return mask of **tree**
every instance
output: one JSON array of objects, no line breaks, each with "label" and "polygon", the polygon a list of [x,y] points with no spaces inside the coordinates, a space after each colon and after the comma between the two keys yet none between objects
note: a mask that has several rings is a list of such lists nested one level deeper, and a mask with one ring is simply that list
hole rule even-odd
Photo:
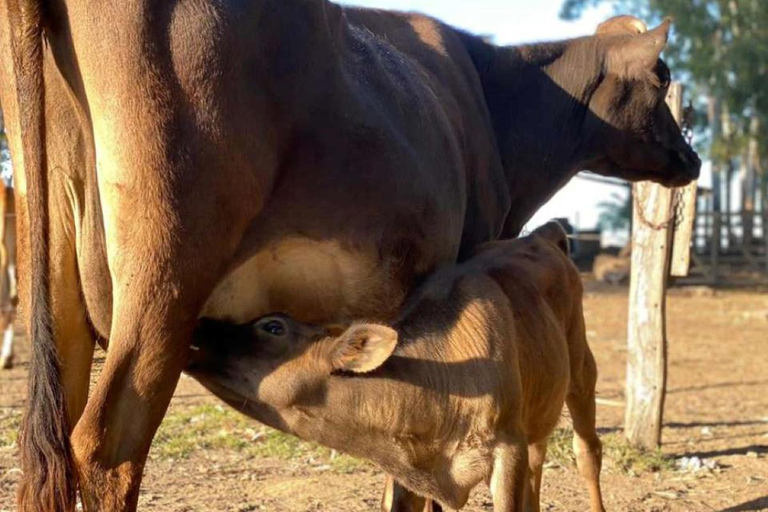
[{"label": "tree", "polygon": [[626,230],[630,227],[632,215],[632,198],[631,192],[627,195],[613,193],[610,200],[601,202],[597,205],[600,210],[598,221],[599,226],[603,229],[612,230]]}]

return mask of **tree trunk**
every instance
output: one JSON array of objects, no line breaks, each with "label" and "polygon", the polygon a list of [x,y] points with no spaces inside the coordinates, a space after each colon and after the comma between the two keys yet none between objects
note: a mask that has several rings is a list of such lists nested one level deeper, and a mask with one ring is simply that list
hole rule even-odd
[{"label": "tree trunk", "polygon": [[759,154],[759,145],[758,138],[760,127],[759,118],[754,114],[750,120],[748,146],[742,169],[742,213],[743,243],[749,250],[753,244],[754,236],[757,187],[757,176],[760,163]]},{"label": "tree trunk", "polygon": [[[720,102],[714,95],[710,95],[708,99],[708,120],[712,135],[712,144],[710,153],[712,161],[712,212],[714,216],[722,211],[722,166],[721,157],[716,147],[720,143],[722,131],[721,128],[722,118],[720,114]],[[712,252],[720,249],[714,245],[718,238],[713,231],[710,246]]]},{"label": "tree trunk", "polygon": [[732,147],[733,139],[734,135],[731,122],[729,109],[726,103],[722,108],[722,137],[725,143],[726,150],[724,155],[725,163],[725,173],[724,196],[725,203],[724,208],[725,209],[723,219],[725,223],[726,233],[726,238],[729,248],[733,243],[732,220],[732,192],[733,176],[735,171],[734,166]]}]

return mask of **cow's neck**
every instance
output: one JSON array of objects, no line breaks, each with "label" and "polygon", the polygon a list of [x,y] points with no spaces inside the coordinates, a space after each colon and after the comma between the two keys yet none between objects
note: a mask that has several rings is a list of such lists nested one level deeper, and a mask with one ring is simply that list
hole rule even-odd
[{"label": "cow's neck", "polygon": [[583,168],[585,160],[582,128],[589,98],[598,79],[596,47],[588,37],[570,41],[514,47],[496,47],[486,45],[470,50],[478,68],[512,195],[512,202],[508,224],[504,231],[507,236],[516,236],[536,210]]},{"label": "cow's neck", "polygon": [[[399,371],[383,368],[378,370],[375,377],[358,375],[334,376],[327,382],[321,405],[293,406],[292,411],[305,411],[291,417],[285,417],[293,432],[299,436],[354,455],[371,459],[384,466],[390,465],[406,451],[416,448],[421,437],[432,442],[437,428],[432,420],[443,416],[435,410],[446,405],[435,400],[434,396],[426,391],[429,387],[420,374],[404,376]],[[354,439],[349,436],[349,432],[356,432]],[[430,412],[425,414],[425,408],[429,408]]]}]

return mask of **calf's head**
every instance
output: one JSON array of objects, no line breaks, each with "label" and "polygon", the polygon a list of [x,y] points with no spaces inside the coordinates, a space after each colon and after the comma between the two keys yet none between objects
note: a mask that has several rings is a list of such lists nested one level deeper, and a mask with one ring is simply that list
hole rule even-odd
[{"label": "calf's head", "polygon": [[699,177],[701,164],[699,157],[685,140],[665,101],[670,83],[670,70],[659,57],[667,43],[670,26],[669,18],[656,28],[649,31],[641,20],[627,16],[619,16],[600,25],[594,38],[601,63],[599,78],[589,100],[589,112],[584,126],[587,136],[588,168],[601,174],[619,177],[634,181],[649,180],[669,186],[682,186]]},{"label": "calf's head", "polygon": [[295,405],[320,405],[323,401],[327,384],[332,375],[345,373],[367,373],[381,366],[392,354],[398,342],[398,333],[389,327],[373,324],[356,324],[344,330],[322,328],[302,323],[284,315],[270,315],[246,324],[237,325],[215,320],[203,319],[196,333],[191,364],[187,371],[217,395],[232,404],[260,403],[278,409]]}]

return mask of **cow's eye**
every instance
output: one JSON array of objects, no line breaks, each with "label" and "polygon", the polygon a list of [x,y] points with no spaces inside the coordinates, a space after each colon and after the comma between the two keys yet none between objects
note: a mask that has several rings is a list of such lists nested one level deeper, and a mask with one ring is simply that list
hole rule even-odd
[{"label": "cow's eye", "polygon": [[661,89],[666,90],[669,86],[671,82],[671,75],[668,67],[661,61],[659,61],[656,67],[655,72]]},{"label": "cow's eye", "polygon": [[272,320],[262,325],[262,330],[274,336],[282,336],[286,333],[285,325],[281,322],[277,320]]}]

